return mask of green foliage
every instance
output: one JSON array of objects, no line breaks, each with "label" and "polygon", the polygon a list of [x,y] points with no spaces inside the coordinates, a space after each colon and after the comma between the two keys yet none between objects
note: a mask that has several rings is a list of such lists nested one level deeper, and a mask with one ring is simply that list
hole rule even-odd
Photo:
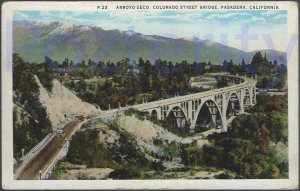
[{"label": "green foliage", "polygon": [[71,142],[68,154],[67,153],[66,159],[70,162],[76,164],[86,165],[89,167],[100,168],[107,167],[111,168],[115,168],[117,165],[112,159],[111,155],[110,154],[110,150],[104,145],[100,143],[99,142],[98,131],[96,130],[88,130],[90,131],[83,132],[79,132],[74,135]]},{"label": "green foliage", "polygon": [[256,70],[258,75],[267,74],[273,73],[274,69],[275,71],[275,67],[270,60],[269,62],[266,55],[266,53],[263,57],[260,51],[259,51],[257,52],[256,52],[252,59],[251,64]]},{"label": "green foliage", "polygon": [[151,169],[152,169],[156,171],[162,171],[166,168],[162,165],[162,162],[150,162],[148,166],[150,170]]},{"label": "green foliage", "polygon": [[176,157],[174,156],[179,156],[181,151],[180,145],[179,145],[173,141],[174,142],[168,143],[163,147],[164,153],[168,155],[169,156]]},{"label": "green foliage", "polygon": [[51,175],[52,176],[48,179],[55,180],[59,180],[61,176],[61,171],[56,169],[55,169]]},{"label": "green foliage", "polygon": [[261,124],[265,124],[269,132],[270,140],[276,143],[281,142],[287,143],[288,139],[288,126],[287,122],[288,122],[287,116],[288,118],[287,111],[288,113],[287,104],[287,96],[269,96],[261,97],[259,96],[257,100],[258,100],[259,104],[256,105],[251,111],[257,119],[257,121]]},{"label": "green foliage", "polygon": [[255,117],[251,115],[240,115],[242,116],[238,116],[235,120],[233,120],[231,127],[228,128],[228,132],[233,136],[236,137],[240,137],[240,138],[253,140],[254,142],[258,142],[259,138],[259,126]]},{"label": "green foliage", "polygon": [[117,130],[118,138],[119,136],[117,143],[109,144],[99,143],[99,130],[95,129],[89,129],[84,131],[78,132],[73,136],[70,146],[69,151],[67,155],[66,160],[74,164],[87,165],[88,168],[111,168],[115,170],[110,175],[111,178],[118,179],[129,179],[136,178],[141,176],[141,171],[144,171],[146,169],[161,170],[165,169],[164,168],[161,163],[153,162],[148,161],[145,157],[143,153],[137,148],[137,144],[135,138],[130,134],[120,129],[117,123],[112,122],[108,124],[113,130]]},{"label": "green foliage", "polygon": [[202,164],[203,164],[203,156],[204,152],[200,149],[199,148],[196,144],[197,143],[194,143],[190,144],[185,144],[181,145],[181,150],[180,155],[183,163],[188,166],[198,166]]},{"label": "green foliage", "polygon": [[279,79],[279,80],[275,87],[281,90],[282,89],[284,89],[287,84],[287,76],[286,75],[282,75]]},{"label": "green foliage", "polygon": [[233,179],[234,177],[231,173],[225,172],[220,174],[219,174],[214,177],[217,179]]},{"label": "green foliage", "polygon": [[141,176],[141,169],[139,167],[131,166],[130,168],[126,167],[121,167],[116,169],[112,172],[109,175],[110,178],[117,179],[135,179]]},{"label": "green foliage", "polygon": [[52,90],[53,85],[52,82],[53,81],[52,72],[53,63],[52,61],[49,57],[45,57],[45,60],[43,64],[37,65],[37,70],[36,74],[38,77],[40,81],[44,88],[45,87],[50,93]]}]

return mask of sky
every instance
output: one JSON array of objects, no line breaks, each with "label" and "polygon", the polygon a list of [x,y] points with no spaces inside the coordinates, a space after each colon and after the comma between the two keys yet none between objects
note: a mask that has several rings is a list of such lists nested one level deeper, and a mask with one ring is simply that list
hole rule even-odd
[{"label": "sky", "polygon": [[188,38],[196,37],[203,40],[207,39],[240,49],[246,51],[252,51],[260,49],[272,49],[286,52],[287,38],[287,11],[283,10],[250,10],[236,11],[232,10],[228,11],[182,11],[176,10],[168,11],[146,10],[140,11],[136,10],[132,11],[116,10],[110,10],[109,12],[87,11],[89,12],[67,11],[14,11],[14,20],[59,21],[70,21],[79,25],[88,25],[97,26],[107,30],[117,29],[125,31],[129,30],[147,35],[158,35],[173,38]]}]

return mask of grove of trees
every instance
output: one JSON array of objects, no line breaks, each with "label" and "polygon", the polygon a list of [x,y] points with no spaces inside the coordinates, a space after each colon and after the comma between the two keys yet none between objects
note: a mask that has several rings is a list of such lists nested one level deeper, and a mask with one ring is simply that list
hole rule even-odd
[{"label": "grove of trees", "polygon": [[13,100],[14,104],[13,111],[13,132],[14,157],[17,158],[21,157],[22,153],[22,149],[24,149],[25,154],[36,144],[48,134],[52,129],[51,124],[47,116],[45,109],[41,104],[39,100],[39,91],[38,84],[34,78],[34,74],[38,76],[42,84],[50,90],[52,86],[52,79],[51,75],[47,71],[49,69],[45,63],[39,65],[35,65],[28,63],[24,62],[18,54],[13,54]]}]

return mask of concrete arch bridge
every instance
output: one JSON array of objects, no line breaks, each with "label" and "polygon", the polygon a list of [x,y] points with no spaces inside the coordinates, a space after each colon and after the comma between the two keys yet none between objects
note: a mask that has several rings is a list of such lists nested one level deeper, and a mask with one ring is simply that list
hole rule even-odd
[{"label": "concrete arch bridge", "polygon": [[175,122],[178,128],[189,128],[191,132],[196,132],[204,126],[206,128],[220,128],[222,132],[226,132],[227,130],[228,123],[235,115],[244,113],[244,108],[252,106],[256,104],[256,76],[249,77],[243,76],[238,76],[215,74],[219,80],[226,83],[228,86],[221,88],[203,92],[192,94],[151,102],[136,105],[127,107],[122,107],[118,109],[108,110],[112,113],[118,111],[123,111],[130,108],[134,108],[148,116],[156,117],[159,120],[167,120]]}]

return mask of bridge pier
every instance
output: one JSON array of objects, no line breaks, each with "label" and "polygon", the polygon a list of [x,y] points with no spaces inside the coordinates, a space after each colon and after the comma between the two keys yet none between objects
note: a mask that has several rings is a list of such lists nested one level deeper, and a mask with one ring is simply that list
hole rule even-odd
[{"label": "bridge pier", "polygon": [[241,90],[240,99],[240,114],[244,113],[244,89]]},{"label": "bridge pier", "polygon": [[207,103],[207,105],[210,111],[210,115],[212,120],[212,126],[215,127],[217,126],[217,110],[213,104]]},{"label": "bridge pier", "polygon": [[157,119],[160,120],[161,120],[162,117],[161,112],[161,107],[160,107],[156,110],[157,112]]},{"label": "bridge pier", "polygon": [[225,93],[222,93],[222,111],[221,109],[222,114],[221,112],[222,118],[222,124],[221,131],[223,132],[227,132],[227,123],[226,114],[227,108],[226,97]]},{"label": "bridge pier", "polygon": [[228,124],[227,125],[227,120],[223,120],[221,130],[221,132],[227,132]]}]

